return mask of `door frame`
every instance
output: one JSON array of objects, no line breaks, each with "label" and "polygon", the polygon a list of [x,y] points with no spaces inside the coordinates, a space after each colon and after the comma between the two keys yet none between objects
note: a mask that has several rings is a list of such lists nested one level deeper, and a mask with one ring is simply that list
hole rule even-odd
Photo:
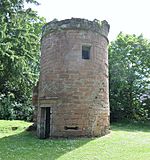
[{"label": "door frame", "polygon": [[39,121],[37,125],[37,134],[40,139],[45,139],[50,137],[51,133],[51,107],[40,107],[39,110],[40,108],[39,113]]}]

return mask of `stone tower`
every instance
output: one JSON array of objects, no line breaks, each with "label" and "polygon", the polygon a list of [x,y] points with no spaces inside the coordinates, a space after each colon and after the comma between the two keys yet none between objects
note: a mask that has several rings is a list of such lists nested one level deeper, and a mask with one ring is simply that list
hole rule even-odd
[{"label": "stone tower", "polygon": [[37,103],[37,134],[39,138],[55,137],[86,136],[90,137],[101,136],[107,134],[109,130],[109,104],[108,81],[108,56],[107,49],[108,41],[107,37],[109,30],[109,24],[105,21],[99,22],[98,20],[90,21],[85,19],[73,18],[60,21],[55,20],[48,23],[43,27],[43,32],[41,42],[41,51],[40,74],[38,89]]}]

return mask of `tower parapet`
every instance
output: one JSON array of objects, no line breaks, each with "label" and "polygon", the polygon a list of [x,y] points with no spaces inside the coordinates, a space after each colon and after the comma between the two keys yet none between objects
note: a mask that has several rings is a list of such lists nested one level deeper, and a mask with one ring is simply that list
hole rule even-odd
[{"label": "tower parapet", "polygon": [[43,37],[48,34],[52,32],[64,30],[68,30],[72,29],[77,30],[90,30],[94,32],[96,32],[100,34],[106,38],[106,40],[109,32],[109,30],[110,26],[106,20],[102,21],[100,21],[96,19],[92,21],[86,20],[88,19],[73,18],[71,19],[67,19],[59,21],[58,20],[54,20],[44,25],[43,28],[42,37]]}]

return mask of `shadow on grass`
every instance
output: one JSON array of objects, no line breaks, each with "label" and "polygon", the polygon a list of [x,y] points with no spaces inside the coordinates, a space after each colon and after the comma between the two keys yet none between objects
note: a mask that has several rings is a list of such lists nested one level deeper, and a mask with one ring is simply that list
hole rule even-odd
[{"label": "shadow on grass", "polygon": [[136,132],[150,132],[150,122],[142,122],[144,123],[140,122],[142,123],[136,122],[120,122],[122,123],[114,122],[116,123],[112,123],[111,126],[111,130],[117,131],[121,131]]},{"label": "shadow on grass", "polygon": [[[63,155],[72,151],[96,139],[97,138],[86,138],[66,139],[49,139],[41,140],[36,137],[34,133],[24,131],[18,134],[15,134],[11,136],[0,138],[0,160],[56,160]],[[146,123],[147,124],[131,123],[113,123],[111,126],[112,131],[116,131],[141,132],[150,132],[150,124]]]},{"label": "shadow on grass", "polygon": [[90,141],[95,140],[91,138],[87,138],[67,139],[49,139],[41,140],[36,137],[34,133],[24,131],[24,132],[10,136],[1,138],[0,141],[0,160],[9,160],[7,159],[16,160],[41,160],[55,160],[64,154],[66,154],[66,153],[76,149],[77,148],[82,146]]}]

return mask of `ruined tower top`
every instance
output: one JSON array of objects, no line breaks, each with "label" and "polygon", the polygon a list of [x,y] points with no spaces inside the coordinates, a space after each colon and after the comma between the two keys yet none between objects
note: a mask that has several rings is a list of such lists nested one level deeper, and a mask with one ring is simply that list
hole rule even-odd
[{"label": "ruined tower top", "polygon": [[94,32],[96,32],[100,34],[106,38],[106,40],[109,32],[109,29],[110,27],[107,21],[106,20],[102,21],[100,21],[96,19],[95,19],[92,21],[90,21],[86,19],[74,18],[70,18],[72,19],[67,19],[59,21],[58,20],[54,20],[50,22],[45,25],[44,24],[43,30],[42,37],[52,32],[58,31],[71,29],[82,30],[90,30]]}]

